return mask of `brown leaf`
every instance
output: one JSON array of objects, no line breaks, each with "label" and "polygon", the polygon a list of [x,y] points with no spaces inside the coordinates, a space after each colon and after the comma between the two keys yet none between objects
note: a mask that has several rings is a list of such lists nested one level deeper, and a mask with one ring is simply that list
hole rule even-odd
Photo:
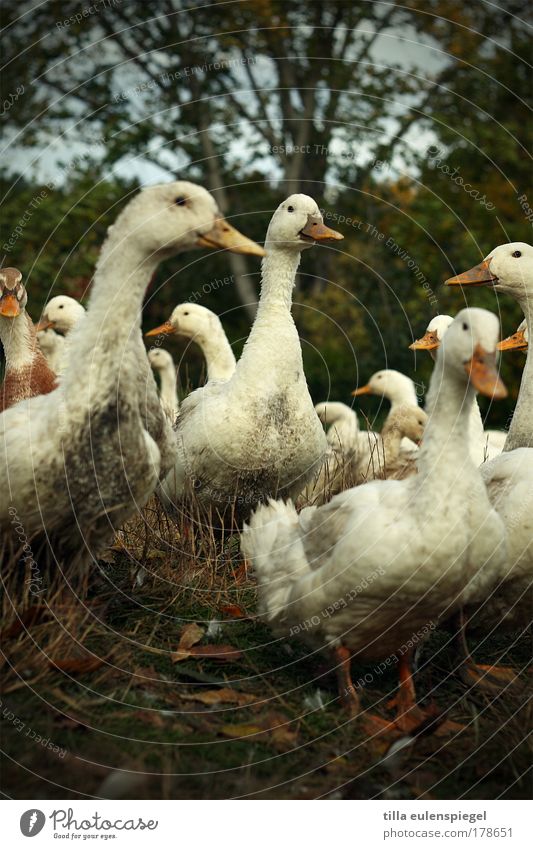
[{"label": "brown leaf", "polygon": [[243,608],[236,604],[229,604],[221,607],[220,612],[235,619],[248,619],[250,618],[246,612]]},{"label": "brown leaf", "polygon": [[215,644],[217,645],[193,646],[189,651],[190,656],[197,657],[211,658],[221,662],[230,662],[238,660],[242,657],[242,652],[230,645],[226,644]]},{"label": "brown leaf", "polygon": [[207,705],[230,704],[235,704],[240,706],[250,704],[258,700],[254,694],[241,693],[230,688],[221,688],[217,690],[200,690],[195,693],[184,693],[180,694],[181,698],[185,700],[192,700],[200,702]]},{"label": "brown leaf", "polygon": [[189,650],[203,637],[205,630],[195,623],[190,623],[182,629],[177,651],[170,655],[170,659],[174,662],[178,662],[186,659],[191,656],[192,652]]},{"label": "brown leaf", "polygon": [[92,656],[85,657],[69,657],[58,659],[49,658],[49,665],[62,672],[74,675],[88,673],[94,671],[104,664],[104,659]]}]

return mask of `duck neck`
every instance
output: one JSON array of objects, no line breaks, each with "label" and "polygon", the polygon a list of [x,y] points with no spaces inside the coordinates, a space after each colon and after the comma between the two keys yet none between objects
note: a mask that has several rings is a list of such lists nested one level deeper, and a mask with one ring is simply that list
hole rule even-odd
[{"label": "duck neck", "polygon": [[302,371],[302,353],[297,331],[291,314],[292,296],[296,274],[300,260],[300,251],[278,245],[266,244],[267,253],[262,263],[262,279],[260,299],[256,316],[251,332],[237,366],[236,374],[240,375],[252,371],[257,380],[257,363],[261,362],[261,380],[270,385],[283,382],[283,375],[290,375],[290,379],[294,384],[294,370]]},{"label": "duck neck", "polygon": [[[533,356],[532,351],[533,345],[530,340],[520,386],[519,393],[515,409],[503,450],[506,452],[521,447],[533,447]],[[527,296],[527,291],[525,295],[519,302],[523,309],[530,335],[533,336],[533,295]]]},{"label": "duck neck", "polygon": [[449,492],[450,480],[467,482],[476,471],[476,466],[471,458],[469,432],[472,408],[475,403],[475,392],[471,384],[466,384],[462,377],[445,369],[443,358],[439,358],[436,363],[427,397],[426,412],[429,416],[418,458],[418,466],[421,491],[426,490],[425,483],[429,482],[433,493],[440,487]]},{"label": "duck neck", "polygon": [[175,368],[171,364],[160,370],[160,397],[162,405],[167,408],[172,412],[177,411],[178,407],[177,390],[177,376]]},{"label": "duck neck", "polygon": [[400,428],[396,425],[388,426],[385,424],[382,429],[381,434],[384,457],[388,463],[396,461],[400,455],[401,445],[403,434]]},{"label": "duck neck", "polygon": [[37,345],[36,335],[34,331],[33,323],[24,309],[19,315],[13,318],[0,317],[0,339],[3,345],[6,362],[6,371],[19,370],[31,364],[35,356]]},{"label": "duck neck", "polygon": [[214,328],[210,335],[203,335],[197,340],[201,347],[206,361],[208,381],[215,380],[227,380],[231,377],[235,370],[236,362],[233,352],[222,326]]},{"label": "duck neck", "polygon": [[[147,286],[159,262],[158,254],[151,254],[148,259],[133,237],[126,238],[118,220],[104,244],[95,271],[88,307],[84,320],[78,323],[69,335],[69,356],[63,379],[63,385],[67,393],[70,385],[79,389],[80,383],[80,370],[84,370],[83,383],[93,385],[98,382],[100,397],[105,391],[105,385],[114,386],[120,374],[133,360],[126,355],[129,341],[139,333],[143,297]],[[89,369],[91,381],[86,380]]]},{"label": "duck neck", "polygon": [[415,389],[414,382],[406,380],[404,384],[402,383],[401,387],[396,387],[388,392],[388,399],[391,404],[391,410],[395,409],[401,406],[406,405],[417,407],[419,404]]}]

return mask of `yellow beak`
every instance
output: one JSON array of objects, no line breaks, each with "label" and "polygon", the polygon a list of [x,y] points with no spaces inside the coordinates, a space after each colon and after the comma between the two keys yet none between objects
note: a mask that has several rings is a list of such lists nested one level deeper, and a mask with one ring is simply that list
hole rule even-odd
[{"label": "yellow beak", "polygon": [[169,335],[174,333],[174,329],[170,321],[167,321],[144,334],[147,337],[151,337],[159,335]]},{"label": "yellow beak", "polygon": [[362,395],[367,394],[372,394],[372,390],[369,384],[368,384],[353,391],[352,392],[351,394],[353,397]]},{"label": "yellow beak", "polygon": [[440,343],[436,331],[427,331],[423,337],[409,345],[409,349],[414,350],[433,350],[439,347]]},{"label": "yellow beak", "polygon": [[490,271],[490,261],[484,259],[481,263],[462,273],[446,280],[446,285],[473,286],[480,286],[492,284],[498,282],[498,278]]},{"label": "yellow beak", "polygon": [[481,345],[476,345],[471,359],[465,363],[464,367],[474,388],[482,394],[495,399],[501,399],[506,397],[508,392],[497,371],[496,354],[485,351]]},{"label": "yellow beak", "polygon": [[48,320],[49,319],[41,319],[37,324],[35,327],[36,332],[38,332],[43,331],[49,328],[53,327],[53,322]]},{"label": "yellow beak", "polygon": [[509,350],[519,350],[523,351],[528,349],[528,342],[525,337],[525,330],[518,330],[516,333],[499,342],[497,347],[500,351]]},{"label": "yellow beak", "polygon": [[328,227],[321,221],[309,216],[307,223],[300,232],[299,235],[304,237],[306,240],[310,240],[314,242],[341,240],[345,237],[340,233]]},{"label": "yellow beak", "polygon": [[213,228],[207,233],[197,238],[196,245],[199,247],[205,247],[213,249],[225,249],[238,254],[245,254],[259,256],[265,256],[265,250],[259,245],[252,240],[245,236],[221,217],[216,220]]}]

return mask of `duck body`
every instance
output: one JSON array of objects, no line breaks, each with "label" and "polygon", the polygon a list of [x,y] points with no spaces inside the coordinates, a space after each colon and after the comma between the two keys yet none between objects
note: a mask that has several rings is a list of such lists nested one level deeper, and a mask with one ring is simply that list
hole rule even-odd
[{"label": "duck body", "polygon": [[[178,441],[178,460],[172,474],[162,483],[162,494],[167,504],[175,504],[191,487],[197,499],[223,512],[229,504],[236,507],[240,515],[247,515],[254,505],[275,494],[285,497],[294,496],[301,491],[320,465],[327,449],[327,442],[307,387],[298,332],[291,315],[292,292],[302,249],[322,238],[343,238],[324,226],[316,202],[304,195],[294,195],[282,204],[273,216],[267,235],[260,302],[254,324],[233,376],[228,381],[211,381],[204,387],[190,394],[182,403],[176,425]],[[317,237],[306,236],[311,231]]]},{"label": "duck body", "polygon": [[22,275],[16,268],[0,269],[0,337],[4,350],[6,362],[4,379],[0,389],[0,413],[25,399],[51,392],[57,384],[55,374],[49,366],[38,344],[35,327],[25,308],[27,301],[27,294],[22,282]]},{"label": "duck body", "polygon": [[489,501],[483,481],[468,452],[467,436],[469,408],[475,397],[471,386],[466,387],[459,367],[464,352],[473,353],[467,337],[470,331],[490,349],[497,342],[497,318],[483,310],[465,310],[469,330],[463,332],[459,323],[449,340],[448,349],[438,359],[428,398],[429,418],[419,459],[419,474],[406,480],[373,481],[335,496],[328,505],[318,508],[308,508],[297,515],[292,506],[276,502],[258,509],[243,534],[243,548],[258,576],[261,613],[279,633],[295,632],[301,622],[314,623],[301,636],[331,647],[341,643],[364,658],[375,659],[394,652],[417,634],[425,633],[483,588],[488,592],[501,575],[506,556],[504,524]]}]

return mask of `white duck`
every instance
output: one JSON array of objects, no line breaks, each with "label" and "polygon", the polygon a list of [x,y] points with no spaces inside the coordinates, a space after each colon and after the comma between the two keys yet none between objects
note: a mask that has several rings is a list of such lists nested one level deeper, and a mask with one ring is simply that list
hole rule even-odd
[{"label": "white duck", "polygon": [[52,547],[54,557],[68,556],[71,563],[87,563],[124,520],[148,499],[157,484],[162,454],[175,444],[173,432],[156,400],[162,427],[160,444],[147,432],[140,410],[143,400],[139,388],[139,355],[141,306],[146,288],[160,261],[190,248],[216,245],[261,254],[263,250],[234,230],[221,218],[214,199],[205,189],[187,182],[179,181],[147,188],[132,199],[109,230],[96,269],[86,317],[73,329],[69,361],[59,387],[52,393],[16,405],[0,416],[0,436],[3,446],[0,468],[0,490],[7,495],[0,506],[0,525],[9,530],[14,509],[28,538],[40,533],[40,542]]},{"label": "white duck", "polygon": [[497,581],[506,560],[504,525],[489,500],[478,469],[471,460],[468,447],[468,421],[476,390],[501,398],[506,391],[495,370],[495,356],[500,324],[494,315],[482,309],[464,309],[457,315],[440,348],[426,401],[429,417],[418,462],[420,473],[405,480],[374,481],[337,495],[324,507],[304,509],[299,516],[291,505],[278,501],[258,508],[241,538],[244,555],[253,563],[258,581],[259,611],[279,634],[297,633],[337,652],[340,695],[354,713],[358,708],[358,699],[348,671],[351,652],[365,659],[382,659],[400,650],[401,682],[398,705],[407,710],[413,708],[413,691],[408,672],[408,655],[399,648],[420,640],[439,620],[470,600],[473,590],[488,593]]},{"label": "white duck", "polygon": [[0,268],[0,340],[4,349],[5,361],[5,372],[3,381],[0,387],[0,412],[25,399],[51,392],[56,387],[56,375],[50,368],[38,345],[34,325],[26,310],[27,292],[22,282],[22,274],[17,268]]},{"label": "white duck", "polygon": [[[383,369],[373,374],[367,384],[353,391],[351,396],[356,397],[367,394],[371,394],[386,398],[391,404],[390,413],[400,406],[409,406],[418,407],[419,403],[414,382],[408,377],[399,371],[391,369]],[[404,438],[402,447],[406,450],[416,451],[416,446],[411,439]],[[371,445],[372,439],[366,441]]]},{"label": "white duck", "polygon": [[342,239],[341,235],[325,226],[317,203],[307,195],[291,195],[278,207],[271,220],[265,242],[266,256],[263,260],[261,294],[255,321],[233,376],[226,382],[211,382],[190,394],[182,403],[177,421],[178,457],[174,470],[163,483],[161,489],[165,504],[171,508],[192,488],[201,503],[216,508],[221,514],[232,508],[237,518],[248,513],[256,503],[276,493],[297,495],[319,467],[327,448],[326,438],[310,397],[303,369],[300,341],[291,313],[292,293],[302,251],[324,239]]},{"label": "white duck", "polygon": [[389,369],[383,369],[373,374],[367,384],[353,391],[351,395],[355,397],[367,394],[372,394],[387,398],[391,405],[392,410],[401,405],[409,405],[418,406],[418,399],[414,382],[408,377],[397,370]]},{"label": "white duck", "polygon": [[70,333],[81,319],[85,316],[86,310],[79,302],[70,296],[58,295],[50,299],[46,304],[36,328],[37,332],[51,330],[65,337],[62,356],[57,366],[57,375],[62,373],[68,360],[70,341]]},{"label": "white duck", "polygon": [[357,415],[353,409],[344,403],[327,401],[316,404],[315,409],[320,420],[327,429],[326,438],[329,445],[347,455],[352,456],[357,455],[359,436],[359,423]]},{"label": "white duck", "polygon": [[148,359],[153,370],[159,375],[160,385],[160,391],[159,395],[161,405],[166,414],[173,423],[178,413],[179,406],[177,392],[177,377],[176,368],[171,354],[166,350],[159,348],[151,348],[148,353]]},{"label": "white duck", "polygon": [[[504,578],[491,597],[478,612],[477,621],[490,622],[494,628],[502,623],[509,627],[515,627],[531,621],[531,588],[533,584],[533,446],[533,382],[533,357],[529,348],[518,398],[503,454],[482,466],[481,473],[491,500],[504,522],[507,533],[508,557]],[[507,292],[519,302],[525,314],[528,326],[533,320],[533,247],[524,243],[512,243],[495,248],[480,265],[447,281],[451,285],[487,285],[499,292]]]},{"label": "white duck", "polygon": [[233,375],[236,365],[235,357],[219,317],[213,312],[200,304],[188,303],[182,303],[173,310],[169,320],[145,334],[147,337],[162,336],[174,334],[188,338],[199,345],[206,360],[207,372],[207,380],[228,380]]},{"label": "white duck", "polygon": [[[533,318],[533,246],[520,242],[498,246],[478,265],[468,271],[446,280],[447,285],[476,286],[489,286],[497,292],[509,294],[521,305],[528,326],[532,326]],[[521,384],[520,395],[509,430],[504,450],[509,451],[519,447],[533,447],[533,357],[529,349]]]},{"label": "white duck", "polygon": [[402,447],[403,440],[407,439],[418,446],[422,438],[427,417],[424,411],[411,405],[400,405],[390,412],[380,434],[371,434],[376,437],[374,444],[368,441],[368,434],[359,432],[351,439],[352,451],[347,450],[344,446],[349,444],[347,437],[341,442],[335,432],[335,425],[331,426],[327,435],[329,447],[324,463],[315,482],[307,486],[304,492],[304,503],[317,505],[325,503],[333,495],[355,485],[375,479],[395,478],[400,479],[417,473],[416,460],[411,451],[406,451]]},{"label": "white duck", "polygon": [[49,366],[53,372],[57,375],[60,369],[64,355],[65,337],[55,332],[51,327],[37,332],[37,340],[40,348],[46,359]]},{"label": "white duck", "polygon": [[[472,407],[470,425],[470,441],[472,457],[475,462],[479,464],[500,454],[504,446],[506,435],[505,431],[485,430],[477,398],[475,403]],[[435,360],[435,351],[439,346],[446,331],[453,321],[452,316],[441,314],[436,316],[429,322],[424,336],[414,342],[408,347],[412,350],[427,350]]]}]

